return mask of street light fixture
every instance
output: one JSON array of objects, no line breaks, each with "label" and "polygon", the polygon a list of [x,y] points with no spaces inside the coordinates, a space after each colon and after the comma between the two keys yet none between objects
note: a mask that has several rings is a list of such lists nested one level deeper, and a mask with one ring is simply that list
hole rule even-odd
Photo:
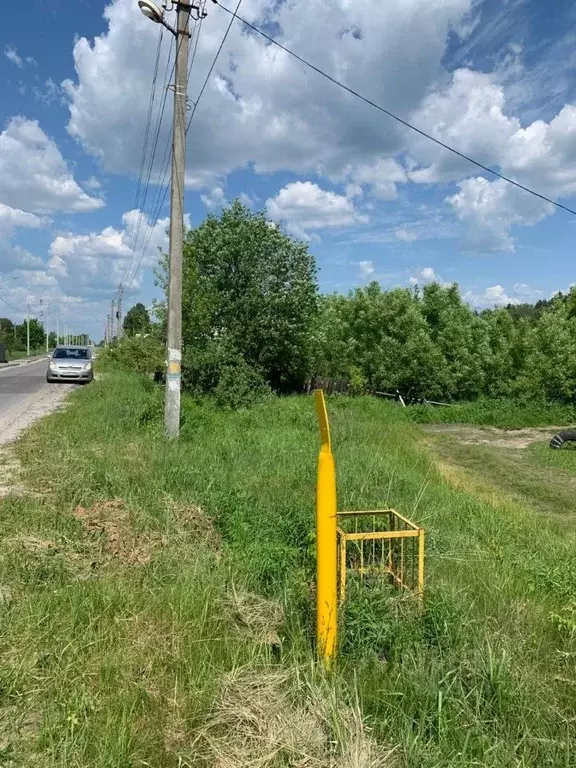
[{"label": "street light fixture", "polygon": [[145,17],[157,23],[163,23],[163,11],[160,10],[152,0],[138,0],[138,6]]}]

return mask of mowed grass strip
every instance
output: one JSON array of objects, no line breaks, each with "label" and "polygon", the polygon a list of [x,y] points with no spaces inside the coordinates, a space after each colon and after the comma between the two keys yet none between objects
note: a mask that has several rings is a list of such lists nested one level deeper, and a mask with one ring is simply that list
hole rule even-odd
[{"label": "mowed grass strip", "polygon": [[[199,733],[210,733],[209,742],[222,744],[220,733],[212,734],[213,710],[225,695],[227,675],[248,665],[289,670],[309,663],[313,636],[314,496],[318,434],[311,397],[273,398],[245,411],[228,412],[185,398],[181,441],[168,445],[162,439],[161,392],[139,377],[110,373],[104,380],[75,394],[69,407],[39,424],[17,447],[30,487],[44,491],[48,500],[11,498],[2,502],[3,534],[2,583],[7,591],[2,637],[4,708],[20,725],[7,749],[19,750],[33,765],[39,750],[45,765],[219,765],[191,746]],[[423,441],[419,426],[409,423],[398,407],[370,398],[331,398],[329,403],[342,509],[378,508],[390,504],[427,529],[427,598],[423,615],[386,588],[353,590],[343,613],[340,665],[333,683],[337,711],[348,711],[354,690],[372,736],[382,747],[375,760],[397,761],[408,766],[574,766],[575,673],[574,588],[575,579],[574,532],[529,505],[519,505],[506,494],[488,501],[450,479]],[[282,607],[283,620],[274,643],[262,635],[262,620],[238,619],[230,585]],[[312,749],[302,764],[284,746],[265,765],[319,765]],[[113,509],[120,510],[118,530],[109,527]],[[344,758],[340,755],[322,753],[326,766]]]}]

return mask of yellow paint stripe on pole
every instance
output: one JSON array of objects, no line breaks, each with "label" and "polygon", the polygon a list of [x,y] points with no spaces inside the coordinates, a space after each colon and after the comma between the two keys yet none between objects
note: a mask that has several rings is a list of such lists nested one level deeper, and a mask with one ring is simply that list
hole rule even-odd
[{"label": "yellow paint stripe on pole", "polygon": [[331,448],[329,424],[324,397],[321,389],[314,392],[321,437],[321,448],[318,461],[316,509],[317,575],[317,648],[320,657],[328,667],[335,654],[337,638],[337,521],[335,466]]}]

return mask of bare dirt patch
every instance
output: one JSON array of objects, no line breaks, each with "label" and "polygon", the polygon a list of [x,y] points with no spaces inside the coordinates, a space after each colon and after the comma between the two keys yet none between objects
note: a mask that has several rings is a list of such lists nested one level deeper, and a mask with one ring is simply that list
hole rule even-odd
[{"label": "bare dirt patch", "polygon": [[150,562],[153,543],[150,538],[140,536],[135,533],[132,527],[129,513],[122,499],[94,503],[90,508],[79,506],[73,512],[75,518],[82,522],[86,530],[100,540],[102,546],[103,554],[115,558],[124,563],[132,565],[140,565]]},{"label": "bare dirt patch", "polygon": [[0,447],[0,499],[12,493],[21,495],[26,492],[24,487],[20,481],[21,466],[10,447]]},{"label": "bare dirt patch", "polygon": [[451,436],[464,445],[485,445],[497,447],[523,449],[536,442],[548,441],[562,428],[553,426],[536,428],[527,428],[512,430],[506,430],[493,427],[477,427],[459,424],[437,424],[424,426],[424,430],[427,434]]}]

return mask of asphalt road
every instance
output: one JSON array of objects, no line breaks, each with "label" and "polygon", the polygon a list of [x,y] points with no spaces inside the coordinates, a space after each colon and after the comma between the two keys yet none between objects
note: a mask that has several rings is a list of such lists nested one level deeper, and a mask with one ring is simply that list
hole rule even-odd
[{"label": "asphalt road", "polygon": [[42,359],[35,362],[0,369],[0,414],[5,412],[24,403],[32,395],[43,389],[46,385],[46,379],[47,359]]},{"label": "asphalt road", "polygon": [[21,432],[29,427],[38,419],[59,408],[69,392],[78,385],[72,383],[48,384],[45,379],[47,366],[47,360],[43,358],[35,362],[6,368],[0,368],[0,453],[3,446],[15,440]]}]

